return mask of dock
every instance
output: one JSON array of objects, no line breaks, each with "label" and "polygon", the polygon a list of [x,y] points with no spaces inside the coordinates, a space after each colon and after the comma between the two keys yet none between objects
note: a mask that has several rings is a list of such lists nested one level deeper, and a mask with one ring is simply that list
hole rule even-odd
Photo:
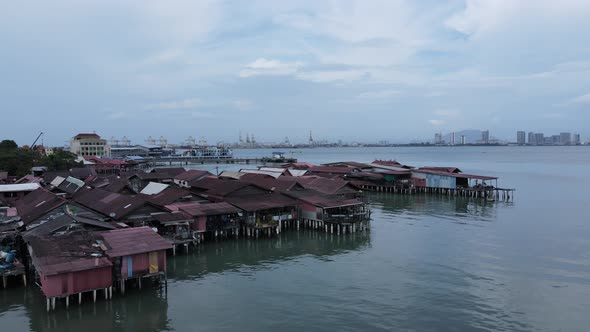
[{"label": "dock", "polygon": [[297,162],[297,159],[293,158],[285,158],[277,159],[265,157],[255,158],[207,158],[187,156],[177,157],[163,157],[151,159],[147,159],[139,164],[144,168],[160,166],[166,165],[171,166],[177,165],[180,166],[194,164],[206,165],[207,164],[251,164],[255,165],[278,164],[290,163]]}]

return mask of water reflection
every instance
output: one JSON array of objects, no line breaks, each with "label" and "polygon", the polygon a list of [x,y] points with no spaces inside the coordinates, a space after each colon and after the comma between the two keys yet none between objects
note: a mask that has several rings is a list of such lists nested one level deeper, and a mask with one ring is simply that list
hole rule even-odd
[{"label": "water reflection", "polygon": [[467,223],[470,221],[491,221],[496,220],[498,206],[510,206],[514,203],[498,202],[492,202],[476,199],[471,199],[460,197],[452,197],[432,195],[395,195],[380,193],[374,193],[369,196],[370,200],[374,207],[377,207],[384,216],[413,220],[427,216],[435,217],[438,219],[446,219],[458,223]]},{"label": "water reflection", "polygon": [[92,303],[92,298],[88,296],[84,297],[82,305],[78,305],[76,300],[71,301],[70,306],[67,310],[62,300],[57,310],[47,313],[43,297],[39,290],[30,291],[25,303],[26,313],[29,318],[29,330],[35,331],[138,331],[169,330],[167,313],[168,306],[165,292],[154,285],[149,285],[142,290],[128,291],[126,295],[114,294],[113,300],[107,301],[99,297],[96,303]]},{"label": "water reflection", "polygon": [[169,257],[168,268],[168,275],[170,280],[188,280],[200,278],[209,273],[220,273],[226,271],[260,270],[271,269],[274,264],[293,259],[305,255],[313,256],[321,260],[330,260],[330,256],[338,255],[352,250],[362,250],[370,246],[370,232],[360,232],[353,234],[339,235],[307,230],[291,230],[284,233],[279,237],[265,238],[254,240],[242,239],[211,242],[195,249],[191,249],[189,253],[181,256]]},{"label": "water reflection", "polygon": [[[92,303],[91,294],[85,294],[82,305],[78,305],[77,298],[70,297],[70,306],[66,309],[64,301],[58,301],[57,310],[47,313],[45,299],[39,289],[34,286],[26,289],[17,287],[0,291],[0,318],[4,317],[13,325],[3,326],[12,331],[24,330],[39,331],[164,331],[172,329],[169,314],[169,301],[175,302],[166,292],[155,284],[144,284],[142,291],[133,286],[123,295],[115,293],[111,301],[105,301],[100,292],[96,303]],[[239,275],[247,276],[262,270],[269,270],[283,262],[296,259],[303,256],[315,258],[319,260],[330,260],[333,256],[370,247],[370,232],[342,235],[328,234],[307,230],[296,231],[292,230],[276,237],[254,240],[242,239],[211,242],[196,248],[191,248],[188,253],[179,252],[177,256],[168,256],[168,268],[169,286],[174,287],[174,283],[203,278],[211,274],[239,271]],[[188,284],[180,287],[192,287]]]}]

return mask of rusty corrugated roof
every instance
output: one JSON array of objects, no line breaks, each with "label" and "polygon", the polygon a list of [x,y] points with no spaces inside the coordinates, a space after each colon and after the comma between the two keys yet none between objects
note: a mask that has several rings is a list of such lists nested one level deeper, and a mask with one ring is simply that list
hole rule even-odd
[{"label": "rusty corrugated roof", "polygon": [[131,228],[100,232],[107,246],[106,254],[110,257],[119,257],[137,254],[170,249],[172,246],[168,241],[159,235],[149,227],[145,226],[143,227]]},{"label": "rusty corrugated roof", "polygon": [[227,198],[227,202],[243,210],[250,212],[265,210],[274,208],[289,207],[296,207],[298,204],[296,200],[292,198],[279,193],[270,193],[268,194],[261,194],[249,196],[241,197],[231,197]]},{"label": "rusty corrugated roof", "polygon": [[100,188],[91,189],[80,191],[74,198],[75,201],[86,207],[102,214],[116,220],[123,218],[139,208],[145,205],[145,201],[139,198],[130,196],[123,195],[116,193],[110,192]]},{"label": "rusty corrugated roof", "polygon": [[208,216],[230,214],[240,212],[240,209],[226,202],[220,202],[218,203],[206,203],[197,205],[187,206],[181,206],[180,210],[185,212],[190,215],[194,217],[203,216]]},{"label": "rusty corrugated roof", "polygon": [[33,221],[54,209],[66,203],[66,200],[50,192],[43,188],[39,188],[20,199],[15,202],[18,213],[25,225],[32,223]]}]

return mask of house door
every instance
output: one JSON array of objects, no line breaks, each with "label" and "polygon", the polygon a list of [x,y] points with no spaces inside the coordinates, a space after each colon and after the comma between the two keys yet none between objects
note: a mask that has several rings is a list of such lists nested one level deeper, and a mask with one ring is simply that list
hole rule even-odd
[{"label": "house door", "polygon": [[156,273],[159,271],[158,264],[158,252],[150,252],[149,255],[149,273],[151,274]]}]

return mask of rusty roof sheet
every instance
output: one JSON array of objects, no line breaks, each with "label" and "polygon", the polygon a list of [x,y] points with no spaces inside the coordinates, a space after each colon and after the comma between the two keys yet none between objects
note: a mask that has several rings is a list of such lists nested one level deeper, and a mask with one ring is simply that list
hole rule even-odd
[{"label": "rusty roof sheet", "polygon": [[100,188],[93,188],[95,189],[80,191],[74,198],[75,201],[89,208],[113,219],[118,220],[128,215],[139,208],[145,205],[145,201],[139,198],[130,196],[123,195],[116,193],[110,192]]},{"label": "rusty roof sheet", "polygon": [[350,167],[330,166],[315,166],[308,168],[309,172],[316,173],[340,174],[349,174],[359,169],[355,167]]},{"label": "rusty roof sheet", "polygon": [[322,196],[321,195],[309,196],[303,195],[296,198],[302,201],[319,207],[326,208],[332,208],[349,206],[360,205],[364,204],[363,202],[357,199],[344,199],[336,197]]},{"label": "rusty roof sheet", "polygon": [[161,167],[157,168],[154,168],[151,173],[164,174],[168,177],[170,178],[174,178],[179,175],[187,171],[186,170],[186,169],[182,167]]},{"label": "rusty roof sheet", "polygon": [[[341,179],[330,179],[318,177],[295,177],[296,181],[302,186],[307,189],[312,189],[319,192],[326,194],[335,194],[349,186],[349,182]],[[283,181],[287,181],[292,180],[287,177],[281,177],[276,180]],[[351,190],[352,192],[357,190]]]},{"label": "rusty roof sheet", "polygon": [[189,182],[192,181],[197,180],[203,177],[211,175],[213,175],[207,171],[201,170],[189,170],[187,171],[179,174],[174,177],[175,180],[180,180]]},{"label": "rusty roof sheet", "polygon": [[240,181],[251,183],[270,191],[287,191],[297,187],[304,188],[297,182],[295,177],[282,177],[285,178],[281,181],[271,178],[267,178],[256,177],[252,178],[248,178],[244,179],[243,177]]},{"label": "rusty roof sheet", "polygon": [[281,176],[282,174],[281,172],[271,171],[255,169],[241,169],[240,172],[241,173],[251,174],[268,176],[273,178],[277,178]]},{"label": "rusty roof sheet", "polygon": [[443,172],[450,173],[459,173],[463,172],[458,168],[456,167],[452,167],[428,166],[423,166],[425,167],[421,167],[417,170],[427,170]]},{"label": "rusty roof sheet", "polygon": [[25,225],[27,225],[54,209],[66,203],[66,200],[50,192],[43,188],[39,188],[25,196],[21,199],[16,201],[15,203],[18,213]]},{"label": "rusty roof sheet", "polygon": [[156,194],[150,195],[144,194],[140,194],[137,196],[144,200],[153,205],[160,207],[174,203],[176,201],[185,197],[190,197],[193,195],[187,190],[176,187],[170,186],[160,192]]},{"label": "rusty roof sheet", "polygon": [[344,161],[342,162],[323,163],[322,166],[339,167],[344,167],[363,168],[371,168],[366,163],[362,163],[353,161]]},{"label": "rusty roof sheet", "polygon": [[94,186],[98,188],[102,188],[107,191],[112,192],[119,193],[129,186],[129,182],[127,178],[122,177],[120,178],[109,178],[105,185],[101,184],[98,184]]},{"label": "rusty roof sheet", "polygon": [[107,246],[106,254],[110,257],[118,257],[150,252],[170,249],[173,246],[168,241],[159,235],[149,227],[145,226],[143,227],[131,228],[100,232]]},{"label": "rusty roof sheet", "polygon": [[48,184],[49,183],[50,183],[57,177],[67,178],[71,174],[67,171],[48,171],[43,174],[43,181]]},{"label": "rusty roof sheet", "polygon": [[[94,244],[98,244],[100,238],[91,232],[82,231],[58,236],[31,236],[26,239],[32,250],[31,255],[33,264],[38,271],[45,275],[55,275],[59,274],[112,266],[112,264],[107,257],[102,256],[102,251],[99,247],[95,247]],[[92,256],[94,253],[97,257]]]},{"label": "rusty roof sheet", "polygon": [[499,179],[496,177],[480,175],[477,175],[461,173],[453,173],[441,171],[426,169],[417,169],[419,170],[414,170],[411,172],[420,173],[430,174],[437,175],[446,176],[458,178],[474,179],[481,180],[494,180]]},{"label": "rusty roof sheet", "polygon": [[240,212],[240,209],[226,202],[221,202],[217,203],[206,203],[197,205],[185,206],[181,206],[180,210],[185,212],[193,217],[204,216],[209,216],[229,214]]},{"label": "rusty roof sheet", "polygon": [[176,211],[178,212],[170,212],[156,213],[152,214],[152,217],[157,221],[162,224],[166,224],[184,222],[189,222],[193,220],[191,216],[190,215],[186,213],[181,211]]},{"label": "rusty roof sheet", "polygon": [[289,207],[296,207],[298,204],[296,200],[292,198],[279,193],[270,193],[268,194],[261,194],[249,196],[239,197],[233,197],[227,198],[227,202],[243,210],[250,212],[258,211],[276,208]]},{"label": "rusty roof sheet", "polygon": [[205,190],[207,194],[211,194],[223,196],[235,191],[250,184],[245,182],[241,182],[232,180],[225,180],[217,178],[207,177],[208,178],[203,178],[196,181],[191,181],[190,184],[191,188],[195,188]]},{"label": "rusty roof sheet", "polygon": [[70,169],[70,175],[76,178],[81,179],[85,179],[89,177],[90,176],[96,176],[96,172],[93,168],[85,167],[81,167],[79,168],[74,168]]}]

